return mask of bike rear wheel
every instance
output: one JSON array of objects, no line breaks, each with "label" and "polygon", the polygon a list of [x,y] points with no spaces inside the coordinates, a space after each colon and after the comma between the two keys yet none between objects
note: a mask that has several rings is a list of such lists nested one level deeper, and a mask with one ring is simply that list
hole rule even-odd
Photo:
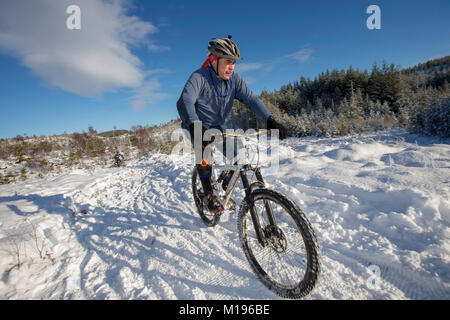
[{"label": "bike rear wheel", "polygon": [[209,212],[205,207],[203,203],[202,196],[204,195],[203,190],[198,173],[197,167],[194,167],[192,178],[192,188],[194,200],[199,214],[205,224],[210,227],[214,227],[220,220],[221,212],[213,213]]},{"label": "bike rear wheel", "polygon": [[[262,282],[271,290],[282,297],[293,299],[301,298],[309,294],[316,284],[320,272],[319,247],[313,230],[305,215],[293,202],[283,195],[275,191],[267,189],[257,189],[250,194],[264,235],[265,245],[261,244],[258,239],[250,211],[249,203],[245,201],[241,206],[238,219],[239,236],[246,256],[253,269]],[[275,222],[274,226],[269,222],[267,208],[271,208]]]}]

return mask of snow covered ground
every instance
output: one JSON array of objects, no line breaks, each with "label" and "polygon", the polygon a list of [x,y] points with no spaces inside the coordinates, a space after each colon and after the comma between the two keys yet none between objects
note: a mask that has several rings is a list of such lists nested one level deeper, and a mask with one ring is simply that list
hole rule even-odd
[{"label": "snow covered ground", "polygon": [[[135,162],[129,162],[125,168],[98,168],[93,172],[77,170],[54,177],[24,181],[0,186],[0,299],[276,299],[280,298],[264,287],[252,271],[240,246],[236,223],[236,212],[226,212],[216,228],[207,228],[198,215],[193,202],[190,183],[191,167],[185,156],[176,158],[157,154]],[[450,142],[392,131],[377,134],[330,139],[289,139],[280,146],[280,167],[277,174],[264,176],[268,185],[292,198],[306,213],[316,233],[321,249],[322,272],[318,284],[308,299],[450,299]],[[234,199],[239,204],[243,196],[240,188]]]}]

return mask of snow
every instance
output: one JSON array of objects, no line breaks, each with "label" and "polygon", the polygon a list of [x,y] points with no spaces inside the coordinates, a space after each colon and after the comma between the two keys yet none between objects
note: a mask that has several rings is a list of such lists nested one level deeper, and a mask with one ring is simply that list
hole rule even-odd
[{"label": "snow", "polygon": [[[76,170],[53,177],[37,178],[0,186],[0,299],[280,299],[259,282],[246,260],[240,244],[236,224],[237,212],[226,212],[216,228],[207,228],[198,215],[191,194],[191,157],[154,154],[138,161],[129,161],[124,168],[99,167],[94,170]],[[450,299],[450,203],[449,199],[450,163],[450,147],[447,141],[390,131],[376,134],[328,139],[308,138],[300,139],[290,138],[280,146],[280,164],[278,172],[262,169],[268,186],[287,195],[297,203],[307,215],[316,233],[321,251],[322,271],[317,285],[307,299]],[[241,185],[234,198],[238,204],[243,200]]]}]

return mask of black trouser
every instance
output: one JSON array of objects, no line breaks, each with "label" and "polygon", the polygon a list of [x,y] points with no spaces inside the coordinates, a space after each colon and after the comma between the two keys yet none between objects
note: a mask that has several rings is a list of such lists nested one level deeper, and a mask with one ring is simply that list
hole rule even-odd
[{"label": "black trouser", "polygon": [[[199,159],[199,155],[196,154],[196,158],[195,161],[198,172],[203,189],[204,193],[207,194],[212,192],[211,179],[212,168],[210,164],[202,163],[205,148],[202,146],[202,155]],[[238,152],[237,139],[233,137],[227,137],[226,134],[223,138],[223,149],[221,150],[227,159],[227,160],[231,160],[236,156]],[[223,132],[227,131],[225,125],[220,127],[212,127],[208,129],[217,129]],[[191,137],[191,143],[195,148],[194,141],[194,137]],[[226,154],[227,149],[227,143],[229,143],[229,153],[231,154]],[[219,139],[216,139],[216,142],[212,142],[217,144]]]}]

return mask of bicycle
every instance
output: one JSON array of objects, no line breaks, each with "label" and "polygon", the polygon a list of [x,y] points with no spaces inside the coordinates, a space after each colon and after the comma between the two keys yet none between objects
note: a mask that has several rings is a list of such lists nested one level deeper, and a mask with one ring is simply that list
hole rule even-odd
[{"label": "bicycle", "polygon": [[[220,165],[213,162],[211,180],[214,192],[225,210],[217,213],[209,213],[202,201],[202,187],[199,180],[196,166],[194,166],[192,177],[192,187],[195,203],[199,214],[205,224],[210,227],[216,226],[219,222],[223,211],[232,209],[233,203],[231,196],[237,185],[240,177],[245,191],[245,197],[240,206],[237,221],[240,241],[246,257],[253,270],[264,285],[281,297],[292,299],[303,298],[311,292],[316,284],[320,273],[320,265],[319,246],[312,227],[303,211],[289,198],[277,191],[266,188],[258,161],[256,165],[252,165],[248,159],[239,163]],[[249,136],[234,135],[235,138],[241,140],[240,146],[251,140]],[[227,186],[223,189],[223,178],[233,170],[234,171]],[[255,182],[250,183],[246,173],[253,172],[256,178]],[[219,170],[223,170],[219,176],[215,175]],[[257,151],[259,156],[259,143],[257,143]],[[248,154],[248,149],[245,145],[245,154]],[[212,154],[216,148],[211,148]]]}]

